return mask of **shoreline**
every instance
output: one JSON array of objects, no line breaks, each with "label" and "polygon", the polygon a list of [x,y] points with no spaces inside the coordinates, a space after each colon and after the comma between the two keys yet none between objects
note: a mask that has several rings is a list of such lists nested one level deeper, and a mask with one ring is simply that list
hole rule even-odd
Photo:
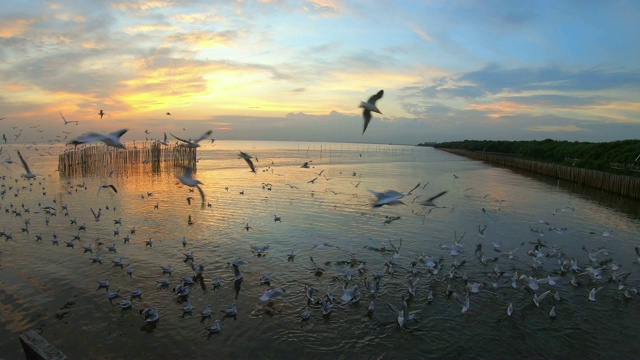
[{"label": "shoreline", "polygon": [[596,170],[586,169],[548,163],[511,157],[497,155],[493,154],[481,153],[465,150],[440,148],[438,149],[455,155],[462,156],[472,159],[524,170],[558,179],[570,181],[577,184],[584,185],[597,189],[606,191],[634,199],[640,199],[640,178],[614,174]]}]

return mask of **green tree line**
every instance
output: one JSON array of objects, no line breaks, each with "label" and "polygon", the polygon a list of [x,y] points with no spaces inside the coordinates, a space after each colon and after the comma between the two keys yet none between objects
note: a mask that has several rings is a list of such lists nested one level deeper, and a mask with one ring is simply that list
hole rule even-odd
[{"label": "green tree line", "polygon": [[[558,141],[550,139],[539,141],[502,141],[480,140],[469,140],[439,143],[432,146],[439,148],[459,149],[477,152],[500,153],[511,156],[518,156],[525,159],[562,164],[603,171],[639,176],[639,172],[630,170],[638,170],[640,165],[636,160],[640,154],[640,140],[626,140],[601,143]],[[611,166],[619,163],[627,169],[622,171]],[[423,146],[426,144],[418,144]]]}]

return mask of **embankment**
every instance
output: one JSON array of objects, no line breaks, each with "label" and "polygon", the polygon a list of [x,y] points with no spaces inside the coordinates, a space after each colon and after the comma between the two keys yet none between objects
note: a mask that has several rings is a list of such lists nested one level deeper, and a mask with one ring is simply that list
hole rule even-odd
[{"label": "embankment", "polygon": [[549,163],[540,162],[513,157],[454,149],[438,149],[454,154],[505,166],[517,168],[540,174],[589,186],[628,197],[640,199],[640,177],[634,177],[622,175],[612,174],[600,171],[573,167]]}]

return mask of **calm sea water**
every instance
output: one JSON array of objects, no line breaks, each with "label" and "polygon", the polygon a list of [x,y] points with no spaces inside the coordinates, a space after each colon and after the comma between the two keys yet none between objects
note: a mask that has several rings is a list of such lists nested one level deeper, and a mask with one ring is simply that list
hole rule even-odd
[{"label": "calm sea water", "polygon": [[[13,163],[1,168],[3,197],[0,203],[0,228],[14,238],[0,241],[0,358],[23,359],[17,335],[34,328],[70,358],[128,359],[135,358],[423,358],[428,357],[521,358],[637,358],[640,344],[632,340],[640,330],[640,296],[624,297],[624,290],[639,288],[640,266],[633,247],[640,245],[640,202],[462,158],[430,148],[361,144],[221,141],[199,148],[196,178],[202,181],[208,207],[200,208],[197,194],[178,184],[172,173],[155,175],[145,169],[135,174],[117,173],[112,177],[62,178],[56,171],[57,159],[44,151],[59,152],[61,148],[6,146],[2,156],[18,161],[15,150],[20,148],[38,179],[30,182],[18,178],[22,168]],[[528,253],[538,240],[564,254],[563,259],[576,259],[582,271],[562,273],[556,257],[542,257],[536,270]],[[185,303],[171,289],[194,272],[192,265],[204,265],[203,280],[189,288],[194,314],[182,316]],[[537,294],[553,290],[536,308],[532,292],[522,280],[512,287],[511,276],[515,272],[537,278],[557,277],[557,285],[541,284]],[[366,190],[408,192],[420,182],[420,186],[404,199],[405,205],[372,208],[373,195]],[[329,287],[335,294],[334,313],[323,317],[321,305],[307,300],[305,286],[317,288],[316,299],[324,298]],[[447,297],[447,287],[464,299],[466,281],[485,284],[483,290],[469,295],[469,310],[464,313],[455,295]],[[403,296],[418,319],[400,327],[390,306],[401,309]],[[251,263],[240,267],[245,278],[238,284],[227,264],[238,256]],[[360,286],[361,301],[353,303],[342,302],[343,287]],[[152,306],[160,311],[160,320],[151,327],[137,311]],[[267,288],[284,288],[286,293],[267,305],[258,299]],[[418,257],[423,254],[441,259],[442,269],[433,275]],[[116,304],[138,287],[144,292],[128,311]],[[110,302],[97,282],[107,278],[121,296]],[[240,149],[258,158],[256,175],[236,154]],[[376,274],[383,275],[378,293],[371,295],[364,287]],[[172,265],[169,288],[158,287],[156,281],[165,277],[160,266]],[[435,208],[420,206],[421,200],[446,190]],[[132,278],[110,261],[121,258],[134,269]],[[452,246],[459,237],[464,254],[453,257],[445,247]],[[223,332],[210,336],[206,328],[220,318]],[[252,246],[269,245],[267,256],[253,256]],[[474,251],[479,243],[486,258],[498,258],[484,265]],[[629,273],[622,290],[609,278]],[[238,316],[224,318],[222,311],[237,303]],[[313,274],[310,256],[326,270],[322,275]],[[400,246],[399,253],[374,251],[370,248]],[[416,295],[409,296],[408,281],[418,278]],[[589,289],[602,287],[595,302],[588,300]],[[57,208],[57,216],[46,215],[40,208],[48,205]],[[201,319],[200,313],[209,305],[214,310],[211,318]],[[273,279],[270,286],[261,284],[259,278],[269,272]],[[79,233],[81,239],[73,249],[64,245]],[[308,305],[311,319],[303,322],[299,316]],[[587,269],[601,269],[601,280],[589,275]],[[356,273],[348,284],[343,274],[348,268]],[[493,286],[495,269],[506,273]],[[98,253],[103,257],[102,265],[89,260]],[[367,308],[372,300],[377,309],[368,317]],[[184,253],[194,252],[195,261],[185,261]],[[113,184],[119,192],[101,188],[101,184]],[[93,253],[83,253],[83,246],[93,244]],[[99,222],[90,212],[103,209]],[[213,281],[218,276],[223,284],[214,290]],[[52,245],[53,233],[59,237],[60,246]],[[464,263],[451,275],[453,262]],[[108,252],[107,245],[116,244],[117,253]],[[514,310],[512,316],[506,316],[510,302]],[[557,318],[548,316],[554,306]],[[580,286],[569,284],[574,276]],[[29,220],[28,233],[21,230]],[[287,261],[292,250],[296,260]],[[311,168],[300,168],[306,160]],[[153,247],[144,245],[152,237]],[[194,196],[191,206],[185,198]],[[486,225],[483,236],[477,230]],[[412,261],[418,262],[412,275]],[[366,271],[355,270],[362,263]],[[562,300],[554,300],[556,290]]]}]

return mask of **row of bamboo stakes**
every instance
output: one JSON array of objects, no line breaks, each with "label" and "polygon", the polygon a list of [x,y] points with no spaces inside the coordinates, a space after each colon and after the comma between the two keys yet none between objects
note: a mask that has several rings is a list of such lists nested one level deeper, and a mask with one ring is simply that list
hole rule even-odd
[{"label": "row of bamboo stakes", "polygon": [[522,159],[518,158],[456,149],[440,149],[457,155],[464,156],[469,158],[521,169],[540,174],[589,186],[621,195],[637,199],[640,199],[640,177],[635,177],[608,173],[601,171],[567,166]]},{"label": "row of bamboo stakes", "polygon": [[145,175],[150,173],[155,175],[182,167],[189,167],[196,171],[196,149],[174,144],[164,145],[158,142],[145,141],[126,144],[127,149],[119,149],[103,145],[91,145],[68,150],[58,155],[58,166],[61,176],[70,177],[93,177]]}]

